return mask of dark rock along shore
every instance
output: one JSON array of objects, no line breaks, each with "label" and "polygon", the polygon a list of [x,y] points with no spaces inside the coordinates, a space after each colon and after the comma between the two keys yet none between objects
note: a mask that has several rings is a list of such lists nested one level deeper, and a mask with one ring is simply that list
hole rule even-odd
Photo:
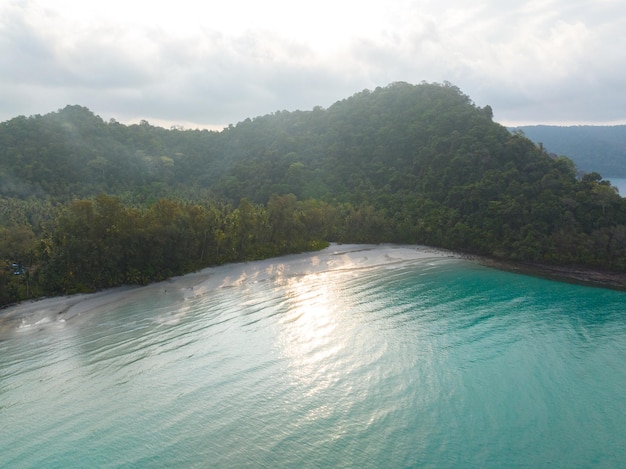
[{"label": "dark rock along shore", "polygon": [[556,280],[590,286],[626,291],[626,273],[615,272],[581,268],[574,267],[554,266],[544,264],[528,263],[518,263],[488,258],[475,258],[478,262],[486,266],[502,270]]}]

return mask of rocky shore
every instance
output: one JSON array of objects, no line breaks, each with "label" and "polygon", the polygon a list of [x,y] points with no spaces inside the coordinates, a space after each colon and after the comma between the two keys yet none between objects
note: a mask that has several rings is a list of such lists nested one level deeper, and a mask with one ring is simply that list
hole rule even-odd
[{"label": "rocky shore", "polygon": [[573,267],[557,266],[535,263],[528,263],[505,261],[489,258],[478,257],[473,259],[486,266],[506,271],[529,275],[583,285],[626,291],[626,273],[622,273],[592,269]]}]

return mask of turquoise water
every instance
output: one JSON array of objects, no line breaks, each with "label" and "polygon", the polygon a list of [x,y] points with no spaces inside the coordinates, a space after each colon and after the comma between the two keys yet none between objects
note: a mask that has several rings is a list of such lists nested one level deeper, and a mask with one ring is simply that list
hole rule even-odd
[{"label": "turquoise water", "polygon": [[[204,287],[137,290],[131,297],[104,304],[66,321],[21,322],[24,327],[4,328],[0,340],[0,467],[495,467],[624,467],[626,463],[626,293],[573,285],[492,270],[461,259],[439,257],[336,267],[329,266],[306,273],[284,270],[286,263],[268,267],[266,276],[248,275],[255,263],[242,267],[236,281],[219,282],[233,271],[214,269]],[[319,263],[319,257],[295,256],[299,262]]]}]

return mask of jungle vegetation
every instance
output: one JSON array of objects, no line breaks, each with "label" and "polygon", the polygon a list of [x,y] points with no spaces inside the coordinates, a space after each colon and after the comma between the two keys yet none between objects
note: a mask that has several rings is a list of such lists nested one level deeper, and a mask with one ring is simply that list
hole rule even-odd
[{"label": "jungle vegetation", "polygon": [[331,242],[378,243],[418,243],[507,260],[595,268],[626,273],[626,201],[597,171],[581,175],[570,158],[553,155],[518,132],[512,132],[494,121],[490,106],[479,107],[456,87],[448,83],[396,84],[362,91],[325,109],[317,107],[309,111],[281,111],[245,120],[220,131],[154,127],[145,121],[128,126],[113,120],[106,122],[83,106],[69,106],[47,115],[22,116],[0,123],[0,305],[27,298],[90,291],[123,284],[143,284],[209,266],[317,249]]}]

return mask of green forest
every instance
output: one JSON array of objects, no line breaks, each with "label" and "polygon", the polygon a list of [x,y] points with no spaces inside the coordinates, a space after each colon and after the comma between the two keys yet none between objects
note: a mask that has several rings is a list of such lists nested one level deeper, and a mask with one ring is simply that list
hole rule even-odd
[{"label": "green forest", "polygon": [[219,131],[160,128],[145,121],[128,126],[113,120],[105,121],[83,106],[69,106],[47,115],[20,116],[0,124],[0,304],[5,305],[28,298],[93,291],[122,284],[143,284],[215,265],[319,249],[331,242],[423,244],[510,261],[626,272],[626,201],[598,172],[581,173],[569,158],[548,153],[543,146],[493,121],[492,108],[476,106],[469,97],[449,83],[394,84],[363,91],[325,108],[317,107],[309,111],[283,111],[245,120]]}]

